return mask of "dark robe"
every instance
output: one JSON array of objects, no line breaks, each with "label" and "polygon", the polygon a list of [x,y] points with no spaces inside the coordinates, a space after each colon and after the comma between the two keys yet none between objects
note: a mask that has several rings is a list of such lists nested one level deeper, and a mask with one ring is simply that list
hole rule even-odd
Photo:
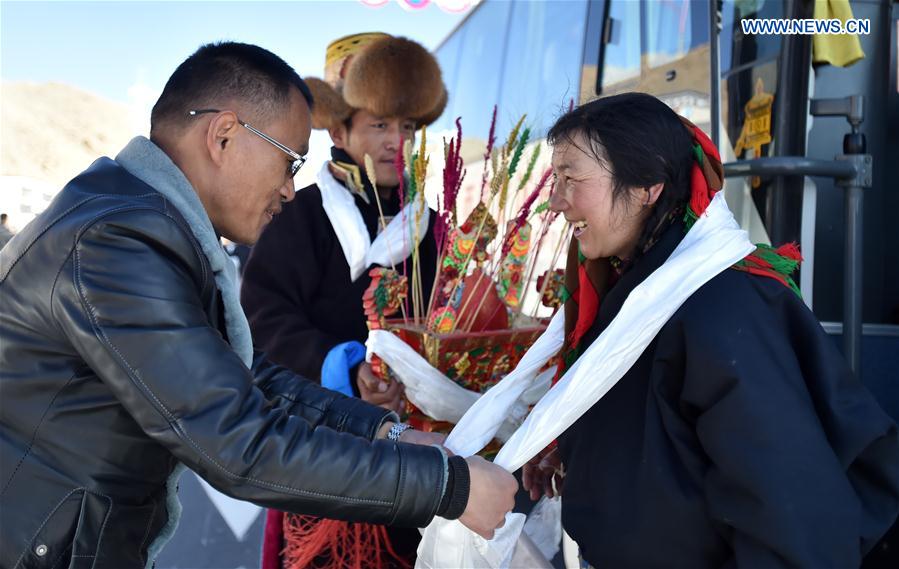
[{"label": "dark robe", "polygon": [[[563,495],[563,525],[581,549],[583,557],[595,567],[858,567],[864,554],[888,528],[899,512],[899,439],[896,426],[851,372],[833,343],[801,300],[788,288],[773,279],[728,269],[704,285],[675,313],[620,382],[558,439],[566,471]],[[677,223],[605,293],[597,318],[582,344],[592,343],[620,309],[627,295],[669,256],[683,236],[683,224]]]},{"label": "dark robe", "polygon": [[[319,379],[323,360],[333,346],[353,340],[365,343],[368,332],[361,299],[371,280],[367,269],[354,283],[350,278],[350,270],[337,236],[323,208],[320,189],[314,184],[298,191],[293,201],[285,204],[282,213],[272,221],[252,250],[243,274],[241,300],[251,327],[255,345],[267,353],[271,360],[311,379]],[[427,234],[419,245],[424,293],[429,294],[436,270],[437,247],[433,232],[436,215],[432,212]],[[357,194],[354,198],[372,241],[377,235],[379,212],[372,193],[369,205]],[[399,200],[395,191],[392,199],[380,201],[386,217],[399,213]],[[404,267],[402,263],[396,267],[400,273],[413,270],[410,258]]]}]

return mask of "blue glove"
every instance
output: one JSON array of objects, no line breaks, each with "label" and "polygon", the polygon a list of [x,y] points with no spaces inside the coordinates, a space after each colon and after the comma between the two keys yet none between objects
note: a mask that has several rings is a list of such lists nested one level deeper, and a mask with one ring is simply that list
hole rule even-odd
[{"label": "blue glove", "polygon": [[348,396],[353,397],[352,380],[350,376],[350,370],[364,360],[366,351],[364,345],[357,341],[351,341],[337,345],[328,352],[323,362],[321,370],[321,386],[341,393]]}]

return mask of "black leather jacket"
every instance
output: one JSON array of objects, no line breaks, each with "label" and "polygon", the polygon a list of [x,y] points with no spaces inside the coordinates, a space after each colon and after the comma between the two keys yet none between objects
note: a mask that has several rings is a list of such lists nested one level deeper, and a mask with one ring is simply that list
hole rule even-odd
[{"label": "black leather jacket", "polygon": [[257,356],[249,371],[223,338],[222,303],[208,262],[183,218],[163,196],[105,157],[68,184],[47,210],[0,253],[0,567],[140,567],[146,563],[147,548],[167,520],[165,481],[179,460],[229,496],[281,510],[385,524],[425,526],[436,513],[446,481],[446,460],[439,449],[371,440],[384,420],[395,415],[361,401],[331,392]]}]

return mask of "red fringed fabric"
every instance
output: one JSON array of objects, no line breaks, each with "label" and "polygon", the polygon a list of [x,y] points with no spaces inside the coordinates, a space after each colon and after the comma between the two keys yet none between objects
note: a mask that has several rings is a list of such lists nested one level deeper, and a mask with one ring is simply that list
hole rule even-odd
[{"label": "red fringed fabric", "polygon": [[282,548],[283,530],[283,523],[284,513],[278,510],[268,509],[266,512],[263,540],[261,569],[281,569],[280,554]]},{"label": "red fringed fabric", "polygon": [[[734,269],[744,271],[748,273],[775,279],[776,280],[785,286],[790,287],[790,285],[785,277],[775,272],[769,268],[749,266],[733,266]],[[746,259],[747,263],[753,261],[751,254]]]},{"label": "red fringed fabric", "polygon": [[690,207],[697,215],[701,215],[707,208],[711,201],[709,189],[700,166],[694,161],[691,172],[691,186],[692,190],[690,202]]},{"label": "red fringed fabric", "polygon": [[797,243],[787,243],[775,249],[767,245],[758,245],[755,251],[734,265],[733,269],[739,270],[774,279],[792,289],[797,295],[802,296],[799,288],[791,277],[791,275],[803,260]]},{"label": "red fringed fabric", "polygon": [[283,528],[285,543],[283,554],[283,568],[288,569],[384,569],[391,567],[411,568],[411,564],[395,552],[388,536],[386,526],[360,523],[352,523],[309,516],[289,514],[284,517]]},{"label": "red fringed fabric", "polygon": [[[694,141],[700,145],[704,154],[709,157],[720,163],[720,156],[717,148],[708,136],[700,129],[688,121],[690,129],[694,137]],[[720,189],[720,186],[718,186],[715,190]]]},{"label": "red fringed fabric", "polygon": [[715,193],[723,187],[723,169],[718,151],[714,144],[703,131],[686,119],[680,118],[684,124],[693,135],[695,159],[691,171],[691,197],[689,207],[697,218],[707,209]]},{"label": "red fringed fabric", "polygon": [[[691,196],[689,204],[689,211],[685,219],[688,229],[694,220],[703,214],[717,191],[723,187],[723,169],[717,149],[705,133],[686,119],[680,118],[693,135],[695,159],[691,171]],[[800,292],[790,275],[795,271],[801,261],[801,256],[797,243],[787,243],[775,249],[766,245],[759,245],[755,251],[734,265],[734,269],[774,279],[793,290],[799,296]]]},{"label": "red fringed fabric", "polygon": [[790,242],[783,245],[777,248],[776,252],[783,257],[794,260],[800,262],[803,260],[798,244],[794,242]]}]

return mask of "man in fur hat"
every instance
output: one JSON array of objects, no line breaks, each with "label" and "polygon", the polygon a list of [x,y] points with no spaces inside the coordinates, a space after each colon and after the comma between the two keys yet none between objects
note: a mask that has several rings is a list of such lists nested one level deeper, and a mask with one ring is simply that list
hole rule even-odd
[{"label": "man in fur hat", "polygon": [[[241,298],[257,344],[276,362],[310,378],[320,378],[321,384],[395,411],[402,409],[402,385],[380,382],[362,360],[368,332],[361,299],[370,282],[368,271],[371,266],[396,267],[402,274],[413,245],[409,236],[418,234],[423,290],[430,291],[436,268],[437,248],[432,229],[436,216],[425,213],[416,229],[410,230],[416,219],[409,209],[403,211],[395,160],[405,141],[413,140],[417,129],[439,118],[448,98],[437,61],[424,47],[410,40],[378,33],[357,34],[334,41],[327,49],[325,79],[307,79],[316,102],[312,117],[313,128],[327,129],[333,142],[332,159],[321,166],[316,183],[298,191],[294,201],[284,205],[282,214],[266,229],[250,256],[245,271]],[[284,521],[287,532],[285,560],[289,566],[302,566],[314,560],[318,566],[341,565],[335,557],[364,549],[362,564],[369,567],[409,562],[419,541],[418,532],[391,528],[388,542],[383,526],[339,527],[290,515]],[[265,566],[275,566],[280,545],[281,514],[270,511]],[[360,530],[367,547],[349,547],[344,536]],[[341,539],[345,550],[330,556],[315,554]],[[374,172],[365,169],[365,156],[370,156]]]}]

